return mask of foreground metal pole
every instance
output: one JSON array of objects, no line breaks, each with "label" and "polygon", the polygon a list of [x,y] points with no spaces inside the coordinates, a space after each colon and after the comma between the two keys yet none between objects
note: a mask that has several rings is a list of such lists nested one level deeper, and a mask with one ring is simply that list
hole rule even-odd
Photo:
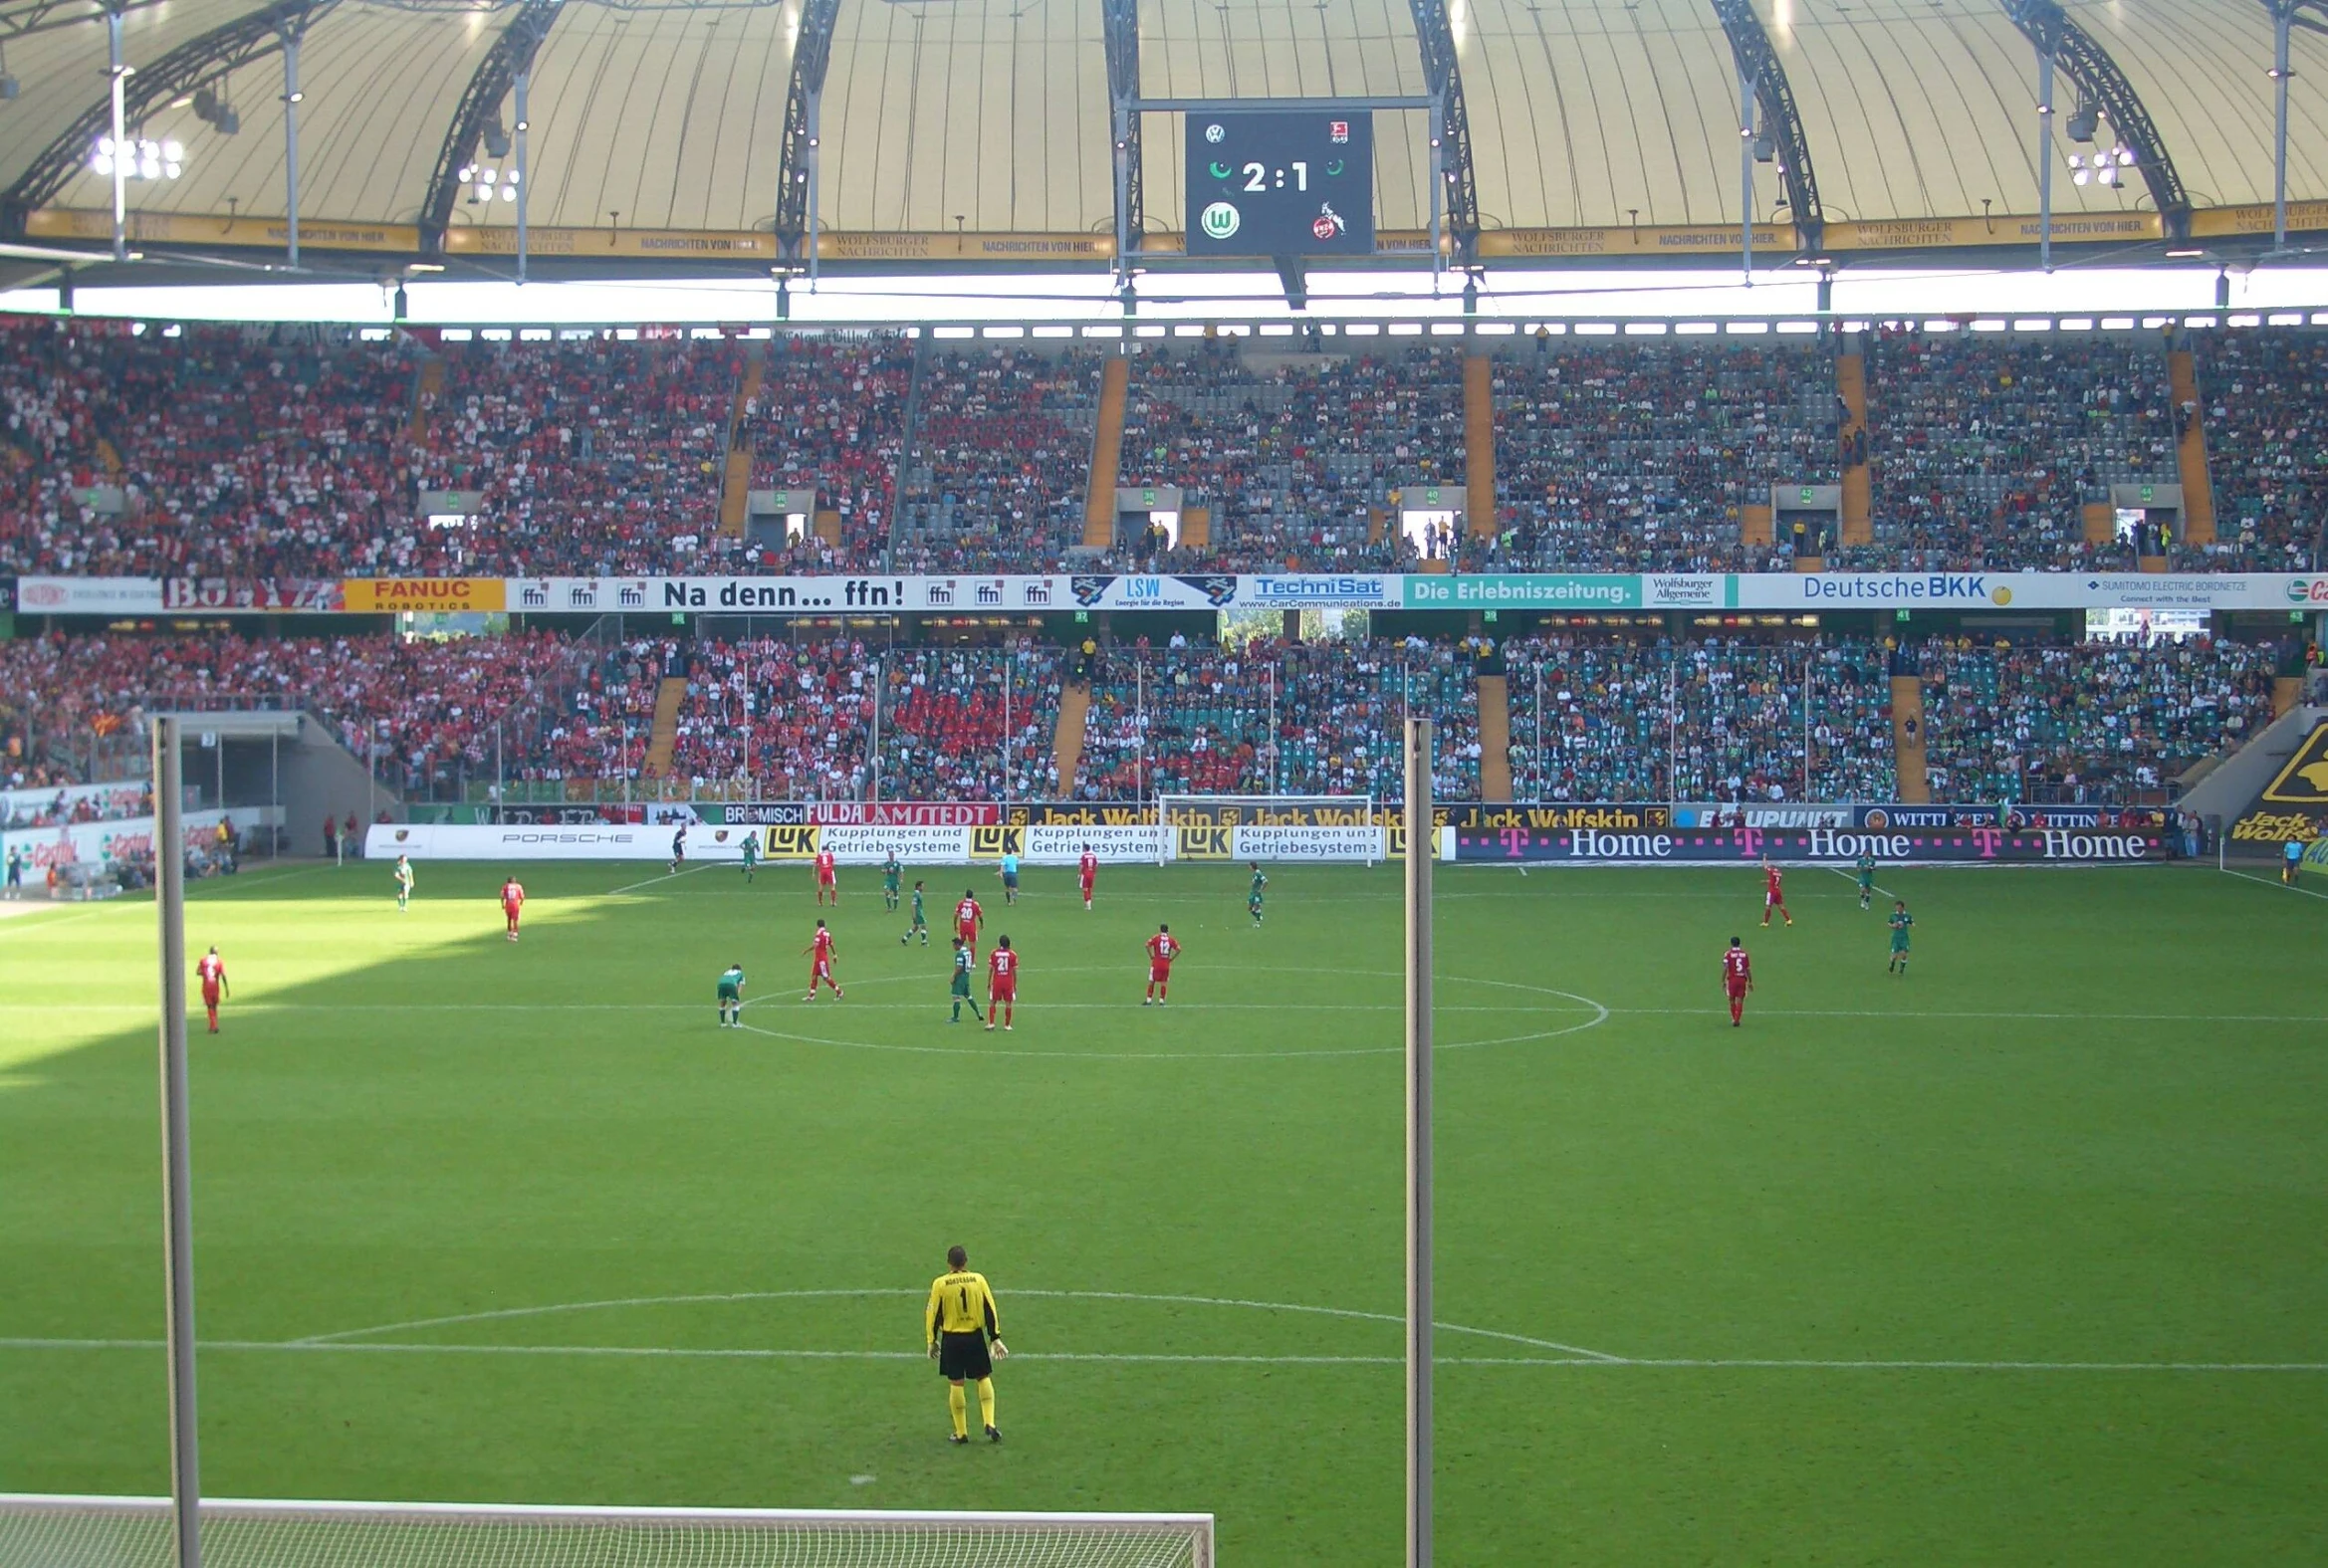
[{"label": "foreground metal pole", "polygon": [[1744,286],[1752,287],[1752,244],[1753,210],[1752,166],[1757,83],[1748,77],[1744,58],[1737,60],[1741,107],[1741,227]]},{"label": "foreground metal pole", "polygon": [[116,8],[107,12],[109,45],[109,66],[112,137],[114,145],[112,180],[112,258],[117,263],[127,261],[125,194],[128,167],[125,114],[125,80],[129,72],[123,60],[122,13]]},{"label": "foreground metal pole", "polygon": [[2288,81],[2291,74],[2290,35],[2295,6],[2293,0],[2280,0],[2273,7],[2275,34],[2274,68],[2271,73],[2275,89],[2274,155],[2274,252],[2284,250],[2287,243],[2287,223]]},{"label": "foreground metal pole", "polygon": [[1431,1098],[1432,1056],[1432,924],[1431,889],[1435,840],[1431,791],[1432,722],[1409,718],[1405,726],[1405,855],[1407,1006],[1407,1568],[1427,1568],[1432,1560],[1432,1323],[1433,1319]]},{"label": "foreground metal pole", "polygon": [[528,155],[530,70],[522,70],[516,74],[514,93],[514,128],[516,171],[518,185],[516,223],[516,282],[522,286],[528,281],[528,210],[532,180]]},{"label": "foreground metal pole", "polygon": [[159,1039],[167,1303],[168,1403],[171,1421],[171,1491],[179,1568],[199,1568],[199,1474],[195,1372],[186,1038],[186,978],[183,926],[182,769],[180,723],[175,717],[152,720],[156,815],[154,837],[161,996]]},{"label": "foreground metal pole", "polygon": [[2053,46],[2049,41],[2038,48],[2038,121],[2036,147],[2038,163],[2040,210],[2040,265],[2043,272],[2051,272],[2052,214],[2052,161],[2054,153],[2051,137],[2056,54]]},{"label": "foreground metal pole", "polygon": [[298,109],[303,97],[299,84],[300,47],[304,31],[304,25],[283,32],[287,245],[287,262],[294,270],[300,266],[300,237],[299,220],[300,204],[298,162]]}]

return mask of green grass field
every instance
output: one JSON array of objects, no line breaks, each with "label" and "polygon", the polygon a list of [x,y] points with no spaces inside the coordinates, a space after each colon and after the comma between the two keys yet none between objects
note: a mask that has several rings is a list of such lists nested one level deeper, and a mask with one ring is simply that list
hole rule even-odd
[{"label": "green grass field", "polygon": [[[1212,1510],[1226,1564],[1395,1564],[1402,1515],[1400,904],[1395,870],[1281,869],[1252,930],[1242,868],[1107,869],[1086,915],[1065,871],[1034,871],[1015,911],[988,874],[927,871],[934,920],[970,880],[1027,965],[1015,1032],[946,1025],[943,949],[901,948],[872,871],[843,872],[839,1004],[800,1002],[813,909],[804,870],[534,868],[524,941],[502,941],[493,867],[426,866],[406,917],[378,866],[262,871],[194,893],[188,952],[218,943],[235,989],[221,1037],[192,1036],[204,1482],[217,1495],[794,1506]],[[1795,929],[1760,931],[1756,872],[1448,870],[1439,877],[1439,1538],[1446,1563],[2287,1563],[2328,1559],[2328,1081],[2318,900],[2207,870],[1886,872],[1917,914],[1915,973],[1887,977],[1885,931],[1841,875],[1794,872]],[[165,1491],[151,905],[125,903],[0,921],[0,1490]],[[943,1386],[919,1355],[922,1295],[957,1239],[995,1282],[1015,1356],[998,1373],[1004,1446],[948,1447]],[[1141,943],[1165,919],[1187,945],[1169,1009],[1141,1009]],[[1743,931],[1760,982],[1744,1029],[1727,1024],[1718,952]],[[732,957],[751,972],[746,1029],[716,1027],[712,980]]]}]

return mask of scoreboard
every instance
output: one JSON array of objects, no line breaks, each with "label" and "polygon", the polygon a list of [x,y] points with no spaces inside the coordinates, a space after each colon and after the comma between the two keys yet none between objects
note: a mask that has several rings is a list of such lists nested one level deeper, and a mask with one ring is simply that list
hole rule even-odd
[{"label": "scoreboard", "polygon": [[1370,111],[1326,105],[1314,110],[1190,112],[1185,118],[1186,253],[1192,256],[1269,257],[1372,254],[1375,248],[1373,201],[1373,124]]}]

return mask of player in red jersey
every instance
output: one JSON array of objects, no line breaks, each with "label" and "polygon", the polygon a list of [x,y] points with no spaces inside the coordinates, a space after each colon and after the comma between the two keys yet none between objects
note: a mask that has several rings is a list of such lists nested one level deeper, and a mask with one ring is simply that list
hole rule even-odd
[{"label": "player in red jersey", "polygon": [[971,890],[966,889],[954,912],[955,934],[961,938],[975,960],[977,952],[977,937],[983,926],[983,910]]},{"label": "player in red jersey", "polygon": [[841,1000],[844,993],[833,975],[831,966],[834,953],[832,937],[823,920],[819,919],[811,945],[802,951],[813,959],[810,989],[804,1000],[813,1002],[816,998],[820,984],[829,984],[835,1000]]},{"label": "player in red jersey", "polygon": [[1743,946],[1742,938],[1734,937],[1723,958],[1724,983],[1734,1026],[1741,1026],[1746,996],[1752,990],[1750,960]]},{"label": "player in red jersey", "polygon": [[525,889],[512,874],[501,887],[499,897],[507,921],[507,940],[514,942],[519,941],[519,928],[521,913],[526,897]]},{"label": "player in red jersey", "polygon": [[1087,842],[1082,848],[1078,863],[1078,872],[1081,896],[1086,912],[1092,908],[1092,900],[1098,861]]},{"label": "player in red jersey", "polygon": [[990,983],[990,1006],[985,1029],[992,1031],[999,1015],[1006,1030],[1013,1028],[1016,988],[1019,971],[1019,955],[1012,949],[1009,936],[1005,934],[1000,936],[996,947],[989,957]]},{"label": "player in red jersey", "polygon": [[1773,909],[1783,916],[1785,925],[1790,927],[1792,923],[1791,913],[1786,909],[1782,891],[1782,871],[1764,856],[1761,862],[1765,877],[1765,910],[1760,924],[1765,928],[1769,926],[1770,914]]},{"label": "player in red jersey", "polygon": [[816,886],[815,902],[820,908],[827,900],[827,894],[831,904],[837,907],[836,860],[831,850],[819,849],[815,858],[815,871]]},{"label": "player in red jersey", "polygon": [[218,1009],[222,999],[229,989],[223,963],[214,945],[197,964],[196,973],[208,1018],[208,1032],[215,1034],[220,1031]]},{"label": "player in red jersey", "polygon": [[1150,971],[1147,990],[1143,1005],[1164,1005],[1168,993],[1171,965],[1181,952],[1181,945],[1170,935],[1168,925],[1160,925],[1158,933],[1146,942]]}]

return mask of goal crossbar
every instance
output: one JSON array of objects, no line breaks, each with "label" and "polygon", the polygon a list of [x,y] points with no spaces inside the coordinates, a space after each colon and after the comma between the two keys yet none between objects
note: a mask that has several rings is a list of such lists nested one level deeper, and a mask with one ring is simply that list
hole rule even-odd
[{"label": "goal crossbar", "polygon": [[[1214,1520],[1211,1514],[688,1508],[232,1499],[204,1498],[199,1506],[204,1562],[219,1568],[1214,1568]],[[0,1568],[166,1568],[174,1562],[170,1500],[163,1497],[0,1493]]]}]

